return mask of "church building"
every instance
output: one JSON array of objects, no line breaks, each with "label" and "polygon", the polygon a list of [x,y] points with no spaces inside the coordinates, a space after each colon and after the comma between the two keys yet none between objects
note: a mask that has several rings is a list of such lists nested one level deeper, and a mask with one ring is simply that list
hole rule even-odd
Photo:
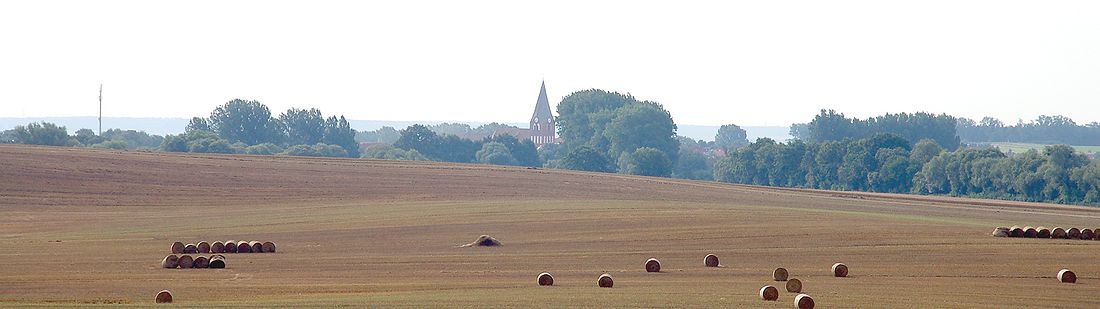
[{"label": "church building", "polygon": [[529,123],[529,129],[515,128],[501,129],[496,131],[493,135],[512,135],[520,139],[526,139],[530,140],[538,147],[543,145],[557,142],[555,121],[551,110],[546,92],[545,83],[543,80],[534,111]]}]

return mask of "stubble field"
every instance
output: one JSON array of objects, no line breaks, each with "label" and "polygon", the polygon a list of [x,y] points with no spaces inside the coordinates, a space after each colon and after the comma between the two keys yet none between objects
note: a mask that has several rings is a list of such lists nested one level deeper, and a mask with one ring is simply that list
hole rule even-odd
[{"label": "stubble field", "polygon": [[[155,293],[165,288],[174,292],[177,307],[465,307],[713,307],[792,308],[794,294],[782,291],[778,302],[762,302],[756,294],[763,285],[783,285],[770,279],[772,269],[785,266],[822,308],[1005,308],[1010,307],[1099,308],[1100,300],[1100,241],[991,238],[993,227],[1019,225],[1100,228],[1100,209],[954,198],[781,189],[568,171],[420,162],[256,156],[153,153],[0,145],[0,306],[151,306]],[[278,254],[227,254],[227,269],[163,269],[158,266],[172,243],[225,240],[270,240],[278,243]],[[456,248],[485,233],[498,238],[505,245],[493,248]],[[1054,277],[1061,268],[1073,269],[1079,276],[1078,284],[1059,284]],[[829,265],[844,261],[852,271],[848,278],[832,278]],[[554,287],[537,287],[534,276],[545,271],[555,275]],[[662,261],[662,273],[645,273],[642,263],[652,256]],[[597,288],[595,279],[604,272],[615,277],[615,288]],[[710,252],[719,256],[724,268],[705,268],[701,259]]]}]

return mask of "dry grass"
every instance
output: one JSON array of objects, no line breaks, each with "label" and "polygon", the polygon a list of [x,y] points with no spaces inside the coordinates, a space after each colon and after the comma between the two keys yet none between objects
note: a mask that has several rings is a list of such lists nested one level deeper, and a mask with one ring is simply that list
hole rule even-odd
[{"label": "dry grass", "polygon": [[[1100,218],[1098,209],[950,198],[780,189],[627,176],[491,166],[366,160],[201,155],[106,151],[82,149],[0,146],[0,193],[0,243],[7,261],[0,269],[0,307],[93,306],[98,300],[124,300],[120,307],[151,307],[154,293],[166,288],[181,297],[176,304],[194,307],[416,307],[526,307],[541,303],[564,307],[688,307],[791,308],[791,294],[785,294],[781,303],[763,303],[755,292],[770,279],[767,271],[781,265],[793,271],[822,306],[849,308],[1082,308],[1100,308],[1100,286],[1090,274],[1100,273],[1095,257],[1100,241],[1059,241],[989,237],[990,227],[1023,222],[1048,226],[1093,226]],[[174,271],[156,267],[155,261],[165,257],[166,242],[215,238],[279,240],[279,254],[231,255],[226,269]],[[453,246],[483,232],[503,237],[508,244],[491,250],[459,249]],[[671,270],[659,275],[647,274],[635,263],[657,255]],[[848,279],[833,278],[825,266],[839,261],[858,267]],[[552,289],[530,284],[531,273],[551,269],[556,281]],[[121,252],[112,263],[86,259],[107,243]],[[1069,268],[1085,276],[1075,285],[1057,283],[1056,269]],[[723,257],[725,268],[699,266],[698,256],[710,253]],[[591,280],[602,272],[615,276],[615,289],[598,289]],[[233,219],[243,217],[263,224],[240,225]]]}]

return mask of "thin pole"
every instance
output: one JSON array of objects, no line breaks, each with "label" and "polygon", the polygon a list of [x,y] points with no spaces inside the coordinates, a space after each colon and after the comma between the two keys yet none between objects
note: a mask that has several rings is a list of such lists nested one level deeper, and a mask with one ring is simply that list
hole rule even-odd
[{"label": "thin pole", "polygon": [[102,136],[102,94],[103,86],[101,83],[99,91],[99,115],[98,120],[99,124],[98,135]]}]

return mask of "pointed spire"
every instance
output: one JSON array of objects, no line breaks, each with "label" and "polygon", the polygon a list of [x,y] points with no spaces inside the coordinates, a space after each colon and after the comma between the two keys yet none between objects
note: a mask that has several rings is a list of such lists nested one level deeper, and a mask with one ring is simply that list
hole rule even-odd
[{"label": "pointed spire", "polygon": [[533,123],[542,121],[541,122],[552,121],[553,117],[551,107],[550,109],[549,103],[546,92],[545,81],[543,80],[541,85],[540,90],[533,115],[531,121]]}]

